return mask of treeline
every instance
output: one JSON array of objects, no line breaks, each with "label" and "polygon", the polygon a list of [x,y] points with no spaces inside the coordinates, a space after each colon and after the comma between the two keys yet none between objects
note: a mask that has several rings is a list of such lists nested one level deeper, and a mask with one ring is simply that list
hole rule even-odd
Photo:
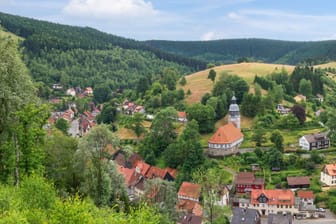
[{"label": "treeline", "polygon": [[180,75],[187,74],[206,67],[206,63],[200,61],[171,54],[150,47],[138,41],[124,38],[104,33],[91,28],[85,27],[86,28],[63,25],[0,13],[1,26],[6,30],[24,38],[20,45],[23,47],[24,59],[26,64],[35,80],[40,81],[49,86],[54,83],[62,83],[65,87],[72,86],[93,86],[102,83],[108,83],[111,89],[135,88],[135,84],[140,78],[145,76],[153,79],[167,67],[176,69]]},{"label": "treeline", "polygon": [[87,50],[92,49],[96,49],[103,50],[110,49],[116,46],[127,49],[131,49],[150,52],[160,59],[170,61],[193,68],[196,70],[200,70],[206,68],[206,63],[198,60],[183,57],[162,51],[148,46],[139,41],[125,38],[105,33],[89,27],[81,27],[64,25],[43,21],[2,13],[0,14],[1,25],[9,31],[17,35],[25,38],[23,44],[29,52],[34,55],[39,54],[40,50],[53,49],[57,49],[65,51],[78,48]]},{"label": "treeline", "polygon": [[238,61],[242,58],[249,58],[249,61],[261,61],[270,63],[289,64],[295,64],[302,63],[310,65],[323,63],[327,61],[336,59],[336,41],[327,41],[305,42],[287,41],[260,39],[255,39],[231,39],[207,41],[166,41],[156,40],[146,41],[145,43],[153,47],[169,52],[198,59],[216,63],[234,63]]}]

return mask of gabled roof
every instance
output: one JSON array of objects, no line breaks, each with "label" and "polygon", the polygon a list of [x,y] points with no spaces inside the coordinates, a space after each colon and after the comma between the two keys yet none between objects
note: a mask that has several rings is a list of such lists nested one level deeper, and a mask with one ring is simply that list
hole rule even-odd
[{"label": "gabled roof", "polygon": [[287,182],[289,186],[296,185],[310,185],[310,180],[308,176],[301,176],[297,177],[287,177]]},{"label": "gabled roof", "polygon": [[179,224],[201,224],[202,222],[202,218],[203,217],[199,216],[193,214],[187,213],[189,214],[186,214],[180,217],[178,221],[176,222]]},{"label": "gabled roof", "polygon": [[141,160],[137,162],[135,168],[136,166],[136,170],[140,170],[139,171],[143,176],[147,176],[146,175],[148,172],[151,166],[143,161],[142,162]]},{"label": "gabled roof", "polygon": [[201,190],[201,186],[200,184],[196,184],[188,182],[183,182],[179,189],[178,194],[178,196],[182,196],[187,197],[194,198],[198,199],[200,196]]},{"label": "gabled roof", "polygon": [[297,196],[300,198],[307,199],[314,199],[314,195],[313,191],[305,191],[300,190],[297,192]]},{"label": "gabled roof", "polygon": [[326,164],[323,169],[323,173],[324,172],[331,176],[336,176],[336,164]]},{"label": "gabled roof", "polygon": [[258,199],[262,195],[263,195],[268,199],[267,204],[272,205],[294,205],[295,201],[294,191],[287,189],[276,189],[272,190],[258,189],[252,189],[250,203],[253,204],[258,204],[260,203]]},{"label": "gabled roof", "polygon": [[186,118],[187,117],[186,112],[182,111],[179,111],[178,114],[178,118]]},{"label": "gabled roof", "polygon": [[312,133],[314,134],[309,134],[302,136],[310,143],[312,143],[320,141],[328,140],[329,138],[327,137],[327,133]]},{"label": "gabled roof", "polygon": [[234,124],[230,123],[223,126],[216,131],[214,135],[210,138],[208,142],[214,144],[227,144],[232,143],[244,137],[240,130]]},{"label": "gabled roof", "polygon": [[233,209],[233,214],[231,222],[233,224],[255,224],[260,223],[257,221],[260,221],[260,215],[257,209],[252,209],[240,208],[236,207],[234,208]]},{"label": "gabled roof", "polygon": [[262,178],[255,178],[255,177],[254,173],[250,172],[239,172],[236,177],[235,183],[237,184],[250,185],[254,184],[255,185],[264,185],[264,179]]},{"label": "gabled roof", "polygon": [[125,180],[125,183],[128,187],[133,185],[136,184],[139,179],[139,175],[136,174],[135,169],[132,169],[126,168],[122,166],[118,165],[118,169],[119,173],[120,173],[124,176]]},{"label": "gabled roof", "polygon": [[145,175],[145,177],[150,179],[158,177],[159,178],[164,179],[168,173],[171,176],[169,172],[165,169],[163,169],[153,166],[151,166],[148,171]]}]

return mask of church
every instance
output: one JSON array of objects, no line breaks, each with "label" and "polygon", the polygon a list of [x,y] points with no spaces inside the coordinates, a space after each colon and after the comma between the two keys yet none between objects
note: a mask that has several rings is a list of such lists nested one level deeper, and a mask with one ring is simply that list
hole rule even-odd
[{"label": "church", "polygon": [[234,154],[238,152],[239,147],[243,141],[243,135],[240,129],[240,116],[239,107],[236,101],[237,101],[235,96],[233,96],[231,102],[229,109],[228,124],[225,125],[219,128],[214,134],[208,141],[208,155],[214,157],[218,156],[222,156]]}]

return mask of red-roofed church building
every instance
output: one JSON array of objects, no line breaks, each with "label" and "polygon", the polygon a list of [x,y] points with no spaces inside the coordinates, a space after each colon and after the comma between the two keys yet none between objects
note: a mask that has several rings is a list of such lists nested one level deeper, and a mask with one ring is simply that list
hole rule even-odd
[{"label": "red-roofed church building", "polygon": [[240,129],[240,121],[239,108],[236,102],[236,98],[232,96],[232,102],[229,109],[229,113],[228,124],[225,125],[219,128],[215,133],[208,141],[208,155],[213,156],[223,156],[237,153],[240,145],[243,141],[243,135]]}]

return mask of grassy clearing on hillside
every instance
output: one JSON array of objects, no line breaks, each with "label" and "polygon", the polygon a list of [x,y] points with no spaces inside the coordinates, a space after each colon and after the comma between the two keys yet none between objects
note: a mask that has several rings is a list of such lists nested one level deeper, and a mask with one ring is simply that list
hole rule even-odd
[{"label": "grassy clearing on hillside", "polygon": [[[217,72],[216,80],[218,80],[221,73],[225,71],[231,74],[235,74],[243,78],[251,85],[253,81],[255,75],[263,76],[278,70],[280,71],[283,67],[289,73],[293,72],[294,66],[276,64],[254,63],[241,63],[239,64],[234,64],[218,66],[213,68]],[[178,85],[178,88],[182,88],[186,93],[189,89],[191,91],[191,95],[188,96],[186,100],[189,104],[191,103],[200,102],[201,98],[206,92],[210,93],[212,89],[214,84],[211,80],[207,78],[209,73],[210,69],[208,69],[186,76],[187,85],[183,86]]]},{"label": "grassy clearing on hillside", "polygon": [[16,41],[20,40],[24,40],[24,38],[17,36],[15,34],[8,32],[5,31],[1,29],[1,26],[0,28],[0,38],[5,38],[9,37]]},{"label": "grassy clearing on hillside", "polygon": [[336,62],[329,62],[329,63],[313,66],[316,68],[323,68],[321,69],[326,68],[330,68],[328,67],[332,68],[336,68]]}]

